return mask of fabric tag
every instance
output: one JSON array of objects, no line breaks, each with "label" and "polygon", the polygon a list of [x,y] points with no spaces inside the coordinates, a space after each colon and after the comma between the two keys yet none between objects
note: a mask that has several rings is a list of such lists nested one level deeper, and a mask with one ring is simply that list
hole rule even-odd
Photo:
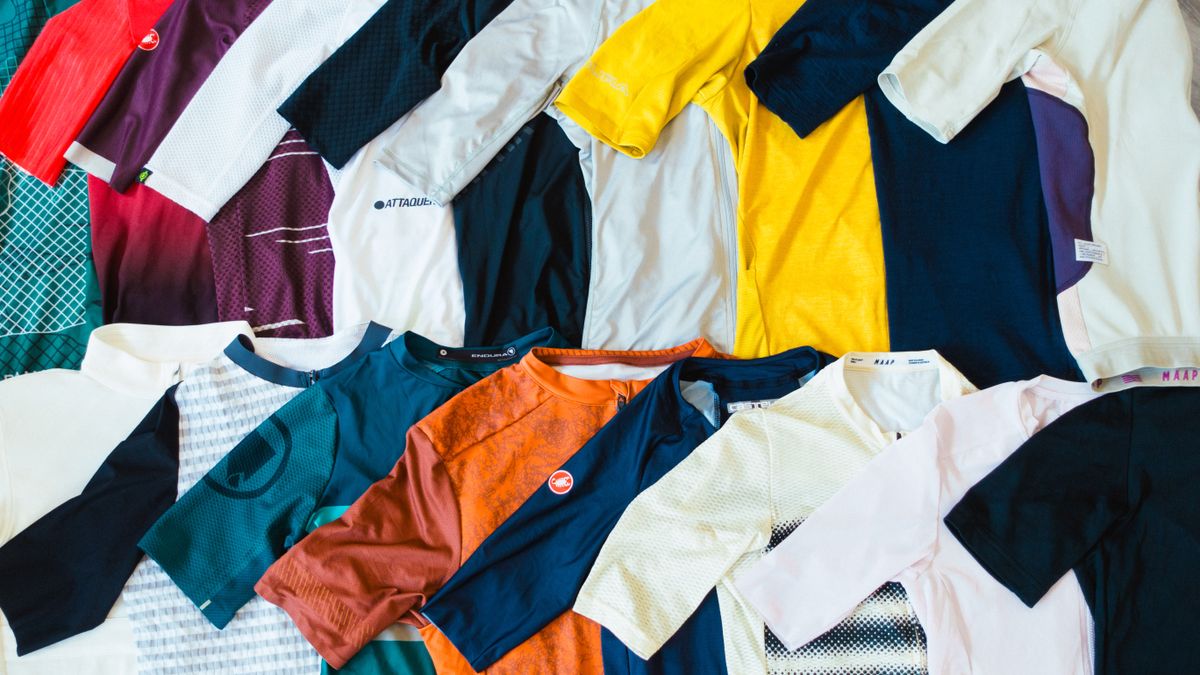
[{"label": "fabric tag", "polygon": [[439,356],[444,359],[465,362],[489,362],[513,359],[518,353],[514,346],[494,349],[473,349],[469,348],[455,349],[443,348],[439,350]]},{"label": "fabric tag", "polygon": [[728,414],[733,414],[741,411],[755,409],[763,409],[767,408],[778,399],[765,399],[763,400],[744,401],[734,402],[730,402],[726,404],[726,409]]},{"label": "fabric tag", "polygon": [[1075,257],[1077,262],[1088,262],[1101,264],[1105,265],[1109,265],[1107,246],[1099,242],[1093,242],[1079,239],[1075,239]]},{"label": "fabric tag", "polygon": [[148,179],[152,174],[152,171],[144,167],[137,175],[137,182],[141,184],[145,184]]}]

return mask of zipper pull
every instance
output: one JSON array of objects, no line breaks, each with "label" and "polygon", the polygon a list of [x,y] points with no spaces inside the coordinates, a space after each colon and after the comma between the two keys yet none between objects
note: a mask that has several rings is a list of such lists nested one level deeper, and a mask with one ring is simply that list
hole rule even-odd
[{"label": "zipper pull", "polygon": [[618,411],[623,410],[627,403],[627,397],[623,394],[618,394],[616,403]]},{"label": "zipper pull", "polygon": [[318,379],[317,371],[313,370],[314,371],[309,371],[308,375],[309,381],[309,386],[310,386],[316,383]]}]

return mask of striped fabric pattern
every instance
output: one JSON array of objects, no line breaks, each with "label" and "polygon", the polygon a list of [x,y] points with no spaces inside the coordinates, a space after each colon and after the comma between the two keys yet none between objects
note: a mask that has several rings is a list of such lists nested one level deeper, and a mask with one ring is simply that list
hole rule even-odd
[{"label": "striped fabric pattern", "polygon": [[[292,672],[312,675],[320,670],[320,660],[283,611],[257,597],[240,610],[236,619],[220,632],[212,626],[155,562],[146,557],[135,570],[124,592],[139,652],[138,672],[160,674],[210,672],[284,675]],[[179,408],[179,495],[189,489],[239,441],[302,390],[263,380],[246,371],[224,355],[181,383],[176,398]]]}]

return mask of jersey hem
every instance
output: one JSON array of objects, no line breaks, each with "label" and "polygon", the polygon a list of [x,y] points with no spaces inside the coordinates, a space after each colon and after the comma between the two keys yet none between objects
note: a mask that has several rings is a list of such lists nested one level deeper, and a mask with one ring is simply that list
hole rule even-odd
[{"label": "jersey hem", "polygon": [[1104,347],[1076,355],[1080,369],[1095,391],[1110,392],[1141,386],[1200,386],[1200,380],[1193,379],[1189,372],[1182,378],[1175,377],[1180,369],[1200,369],[1200,337],[1181,337],[1177,338],[1135,338],[1114,343]]}]

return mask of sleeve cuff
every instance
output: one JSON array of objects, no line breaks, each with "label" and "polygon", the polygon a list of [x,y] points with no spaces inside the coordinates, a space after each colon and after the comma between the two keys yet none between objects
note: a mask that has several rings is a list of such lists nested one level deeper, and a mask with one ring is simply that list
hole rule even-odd
[{"label": "sleeve cuff", "polygon": [[609,114],[592,105],[590,101],[575,94],[573,88],[569,85],[556,99],[554,105],[565,115],[581,127],[589,134],[620,152],[633,158],[638,159],[645,157],[653,148],[657,139],[638,135],[629,132]]},{"label": "sleeve cuff", "polygon": [[588,596],[580,594],[573,607],[574,612],[599,624],[608,630],[641,659],[648,660],[661,649],[663,643],[654,639],[632,623],[626,620],[624,614]]},{"label": "sleeve cuff", "polygon": [[756,61],[747,66],[745,73],[746,83],[762,105],[784,121],[800,138],[805,138],[840,110],[842,106],[828,104],[816,99],[807,101],[795,95],[790,87],[774,86],[770,71]]},{"label": "sleeve cuff", "polygon": [[371,631],[365,622],[339,600],[336,593],[318,580],[303,567],[285,556],[268,570],[255,586],[255,591],[268,602],[281,608],[290,616],[299,630],[320,655],[334,668],[340,669],[381,631]]},{"label": "sleeve cuff", "polygon": [[958,130],[949,124],[940,124],[935,115],[907,97],[905,92],[900,74],[894,68],[890,67],[879,76],[878,81],[881,90],[890,103],[902,113],[905,117],[925,131],[941,144],[947,144],[956,136]]},{"label": "sleeve cuff", "polygon": [[960,503],[945,517],[944,522],[954,536],[985,569],[994,578],[1018,596],[1021,601],[1030,608],[1034,607],[1052,584],[1044,584],[1038,581],[1035,575],[1009,556],[1001,543],[990,534],[985,524]]}]

